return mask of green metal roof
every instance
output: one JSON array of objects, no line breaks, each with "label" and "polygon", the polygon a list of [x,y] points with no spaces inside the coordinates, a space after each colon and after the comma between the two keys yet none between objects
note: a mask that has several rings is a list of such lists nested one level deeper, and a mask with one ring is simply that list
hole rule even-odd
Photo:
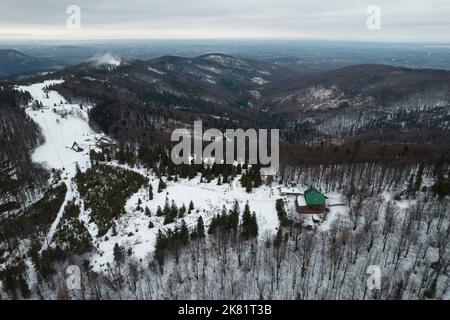
[{"label": "green metal roof", "polygon": [[307,205],[325,205],[326,199],[324,195],[320,192],[314,188],[310,188],[304,192],[304,196],[306,204]]}]

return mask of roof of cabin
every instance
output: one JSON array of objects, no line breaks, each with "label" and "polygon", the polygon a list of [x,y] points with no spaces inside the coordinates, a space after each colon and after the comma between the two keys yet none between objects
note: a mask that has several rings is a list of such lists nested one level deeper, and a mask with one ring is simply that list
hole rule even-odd
[{"label": "roof of cabin", "polygon": [[316,189],[311,187],[312,188],[310,188],[304,192],[304,196],[306,204],[309,205],[325,205],[326,200],[325,196],[321,192]]}]

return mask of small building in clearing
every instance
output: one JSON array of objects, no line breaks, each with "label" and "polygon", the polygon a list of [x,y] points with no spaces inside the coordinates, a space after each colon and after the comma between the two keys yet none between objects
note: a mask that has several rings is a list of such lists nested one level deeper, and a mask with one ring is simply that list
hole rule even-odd
[{"label": "small building in clearing", "polygon": [[316,189],[311,187],[305,191],[303,195],[304,197],[305,205],[299,206],[297,200],[297,212],[303,214],[320,214],[326,212],[326,196],[322,193]]},{"label": "small building in clearing", "polygon": [[118,144],[112,139],[103,134],[99,134],[95,136],[96,144],[97,147],[101,149],[107,148],[108,149],[111,151],[117,148],[118,146]]},{"label": "small building in clearing", "polygon": [[76,142],[74,142],[71,148],[73,151],[78,152],[82,152],[85,150]]}]

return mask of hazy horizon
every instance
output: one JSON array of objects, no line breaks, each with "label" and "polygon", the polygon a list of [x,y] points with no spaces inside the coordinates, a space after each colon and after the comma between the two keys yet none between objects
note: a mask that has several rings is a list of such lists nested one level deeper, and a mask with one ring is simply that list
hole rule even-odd
[{"label": "hazy horizon", "polygon": [[[312,3],[302,0],[250,0],[245,2],[234,0],[212,2],[204,0],[191,1],[188,5],[179,0],[162,1],[158,0],[130,0],[126,2],[116,2],[79,0],[75,2],[50,0],[35,2],[20,0],[3,0],[0,9],[3,14],[0,20],[0,41],[76,41],[163,40],[247,40],[336,41],[400,43],[450,43],[450,21],[447,16],[450,11],[450,1],[432,0],[426,2],[419,0],[374,1],[362,0],[345,0],[338,3],[321,0],[317,0]],[[370,5],[376,5],[380,11],[380,28],[371,29],[367,28],[367,21],[371,14]],[[71,29],[66,26],[69,18],[70,23],[79,22],[79,27]],[[75,12],[71,4],[80,9],[80,15],[70,21]]]}]

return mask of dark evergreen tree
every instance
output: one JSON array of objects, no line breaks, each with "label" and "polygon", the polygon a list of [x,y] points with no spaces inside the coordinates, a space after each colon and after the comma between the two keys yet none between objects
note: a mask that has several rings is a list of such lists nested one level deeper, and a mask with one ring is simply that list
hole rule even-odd
[{"label": "dark evergreen tree", "polygon": [[253,237],[257,237],[258,233],[258,227],[256,214],[254,211],[251,217],[250,224],[249,232],[250,230],[250,236]]},{"label": "dark evergreen tree", "polygon": [[179,210],[178,218],[183,218],[185,216],[186,212],[186,207],[184,203],[183,204]]},{"label": "dark evergreen tree", "polygon": [[149,200],[153,200],[153,188],[151,184],[149,184]]},{"label": "dark evergreen tree", "polygon": [[114,260],[117,264],[121,264],[124,262],[125,256],[125,252],[124,248],[118,245],[118,243],[115,243],[113,250]]},{"label": "dark evergreen tree", "polygon": [[162,179],[163,178],[160,178],[158,186],[158,193],[161,193],[165,188],[166,190],[167,185],[166,184]]},{"label": "dark evergreen tree", "polygon": [[205,236],[205,231],[204,224],[203,220],[201,216],[199,216],[197,220],[196,231],[195,229],[197,237],[202,238],[206,237]]},{"label": "dark evergreen tree", "polygon": [[251,221],[252,219],[248,202],[247,202],[244,208],[243,215],[242,214],[241,232],[244,237],[250,237],[251,233]]},{"label": "dark evergreen tree", "polygon": [[162,269],[162,265],[163,267],[165,256],[165,250],[167,246],[167,239],[165,235],[163,234],[161,230],[158,230],[158,234],[157,235],[155,244],[154,257],[155,259],[159,264]]},{"label": "dark evergreen tree", "polygon": [[186,224],[184,220],[182,220],[181,226],[179,232],[178,238],[181,244],[182,245],[184,246],[188,244],[189,240],[189,231]]},{"label": "dark evergreen tree", "polygon": [[283,237],[282,228],[278,228],[278,230],[275,238],[274,239],[273,243],[276,248],[280,247],[283,241]]},{"label": "dark evergreen tree", "polygon": [[252,183],[251,179],[247,178],[246,181],[245,189],[247,193],[250,193],[252,190]]}]

